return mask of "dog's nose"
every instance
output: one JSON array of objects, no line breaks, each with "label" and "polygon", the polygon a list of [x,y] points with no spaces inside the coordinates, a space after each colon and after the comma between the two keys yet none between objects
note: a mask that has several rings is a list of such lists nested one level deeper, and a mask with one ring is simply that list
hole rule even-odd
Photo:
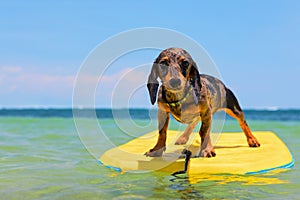
[{"label": "dog's nose", "polygon": [[179,86],[180,86],[181,82],[181,80],[177,78],[172,78],[169,82],[169,83],[171,87],[176,88]]}]

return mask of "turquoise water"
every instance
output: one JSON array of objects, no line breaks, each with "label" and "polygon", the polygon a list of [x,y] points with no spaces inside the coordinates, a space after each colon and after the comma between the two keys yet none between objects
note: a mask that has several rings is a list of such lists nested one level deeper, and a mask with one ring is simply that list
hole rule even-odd
[{"label": "turquoise water", "polygon": [[[263,175],[241,176],[225,175],[211,176],[185,177],[175,178],[169,174],[160,172],[138,173],[119,173],[100,165],[94,157],[90,155],[80,141],[73,119],[69,117],[38,117],[6,116],[0,118],[0,174],[1,178],[0,185],[1,199],[299,199],[300,177],[299,163],[300,157],[300,122],[293,120],[247,120],[252,130],[272,130],[285,142],[295,158],[295,165],[292,169],[279,173],[271,173]],[[110,138],[119,144],[127,141],[125,137],[120,136],[121,130],[116,126],[112,117],[103,119],[98,119],[106,131],[111,132]],[[227,120],[223,131],[240,131],[238,124],[233,120]],[[148,124],[148,119],[138,119],[137,124]],[[87,129],[91,119],[86,118]],[[176,123],[170,126],[176,127]]]}]

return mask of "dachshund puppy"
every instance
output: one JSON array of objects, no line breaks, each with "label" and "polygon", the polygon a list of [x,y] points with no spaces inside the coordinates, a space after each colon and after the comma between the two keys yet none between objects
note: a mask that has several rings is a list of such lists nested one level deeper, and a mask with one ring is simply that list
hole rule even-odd
[{"label": "dachshund puppy", "polygon": [[[149,92],[152,105],[156,102],[156,97],[158,102],[158,123],[159,135],[156,145],[145,154],[146,156],[155,157],[161,156],[166,147],[166,137],[170,114],[178,121],[182,123],[189,124],[186,130],[178,139],[175,144],[185,144],[188,140],[191,133],[199,121],[202,121],[199,133],[201,138],[201,147],[195,157],[214,157],[216,154],[211,142],[210,135],[210,131],[212,120],[212,116],[216,111],[223,110],[232,117],[238,120],[250,147],[259,147],[260,143],[252,134],[244,118],[244,114],[237,100],[232,91],[225,86],[220,80],[209,75],[199,74],[196,64],[190,55],[185,50],[178,48],[170,48],[161,52],[154,62],[148,80],[147,88]],[[163,84],[159,87],[158,77]]]}]

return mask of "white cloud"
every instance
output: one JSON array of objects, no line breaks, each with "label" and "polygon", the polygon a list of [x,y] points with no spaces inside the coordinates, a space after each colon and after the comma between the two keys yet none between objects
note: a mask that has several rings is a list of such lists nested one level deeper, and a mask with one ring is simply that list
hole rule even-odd
[{"label": "white cloud", "polygon": [[20,67],[5,66],[0,68],[0,85],[1,105],[3,106],[16,107],[30,105],[52,105],[69,104],[71,98],[74,79],[73,75],[48,74],[41,72],[37,69]]},{"label": "white cloud", "polygon": [[4,66],[0,68],[1,73],[18,73],[22,71],[23,69],[22,67],[16,66]]},{"label": "white cloud", "polygon": [[[0,95],[6,98],[2,98],[2,105],[18,106],[23,105],[42,105],[42,106],[55,104],[56,105],[67,104],[71,107],[73,90],[76,79],[76,74],[63,75],[45,72],[33,68],[29,69],[20,67],[7,66],[3,67],[0,67]],[[94,75],[83,75],[80,82],[85,85],[82,88],[98,87],[95,88],[90,88],[95,91],[96,106],[105,107],[111,105],[112,98],[116,96],[112,95],[115,91],[118,95],[117,96],[121,102],[128,101],[128,93],[134,93],[134,88],[141,87],[147,79],[147,72],[137,68],[127,68],[110,75],[105,74],[101,77]],[[85,91],[82,91],[82,97],[85,97]],[[138,100],[140,97],[134,97]]]},{"label": "white cloud", "polygon": [[27,71],[21,69],[23,68],[1,68],[1,85],[0,83],[1,92],[13,92],[18,91],[37,92],[51,92],[51,90],[62,91],[65,89],[71,89],[73,85],[74,80],[74,76],[52,75],[35,72]]},{"label": "white cloud", "polygon": [[[106,83],[105,81],[102,86],[100,81],[98,92],[96,98],[96,102],[102,102],[109,101],[109,105],[112,105],[114,108],[119,107],[148,107],[150,106],[149,102],[149,98],[147,92],[146,85],[148,77],[149,66],[143,65],[145,66],[141,66],[134,68],[128,68],[119,73],[117,77],[111,76],[111,81]],[[103,85],[107,83],[112,85]],[[103,91],[104,88],[104,93]]]}]

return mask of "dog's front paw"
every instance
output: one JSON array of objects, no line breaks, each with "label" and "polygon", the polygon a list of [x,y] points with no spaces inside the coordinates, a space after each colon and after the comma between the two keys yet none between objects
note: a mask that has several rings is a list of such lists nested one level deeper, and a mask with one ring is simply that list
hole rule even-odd
[{"label": "dog's front paw", "polygon": [[260,147],[260,144],[256,138],[248,138],[247,141],[249,146],[252,147]]},{"label": "dog's front paw", "polygon": [[163,153],[166,149],[164,146],[163,148],[159,148],[159,149],[154,148],[150,150],[143,155],[146,155],[148,157],[161,157]]},{"label": "dog's front paw", "polygon": [[217,156],[216,155],[215,150],[213,149],[205,149],[201,150],[198,154],[197,153],[195,157],[205,157],[209,158]]}]

